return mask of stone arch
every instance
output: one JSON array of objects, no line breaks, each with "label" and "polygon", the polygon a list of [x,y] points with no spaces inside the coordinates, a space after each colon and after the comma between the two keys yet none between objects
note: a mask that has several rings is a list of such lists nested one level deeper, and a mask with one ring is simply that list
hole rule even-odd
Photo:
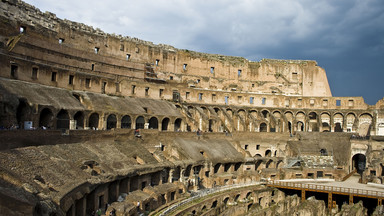
[{"label": "stone arch", "polygon": [[181,118],[177,118],[174,123],[174,131],[181,131],[182,129],[182,124],[183,120]]},{"label": "stone arch", "polygon": [[270,118],[269,117],[269,111],[267,110],[262,110],[261,113],[262,117],[266,119]]},{"label": "stone arch", "polygon": [[266,157],[271,157],[272,155],[272,151],[268,149],[267,151],[266,149],[265,156]]},{"label": "stone arch", "polygon": [[158,119],[155,117],[151,117],[148,122],[149,124],[149,129],[158,129],[159,123],[158,124]]},{"label": "stone arch", "polygon": [[323,112],[320,116],[321,118],[322,130],[320,131],[325,132],[330,132],[331,130],[330,123],[331,125],[331,117],[329,113],[325,112]]},{"label": "stone arch", "polygon": [[107,118],[107,130],[109,130],[115,128],[116,128],[117,124],[117,119],[115,114],[110,114]]},{"label": "stone arch", "polygon": [[245,131],[246,129],[246,113],[244,109],[241,109],[237,111],[238,121],[237,123],[238,127],[238,131]]},{"label": "stone arch", "polygon": [[359,116],[359,123],[358,132],[360,136],[366,136],[370,134],[370,129],[372,122],[373,118],[371,114],[369,113],[364,113]]},{"label": "stone arch", "polygon": [[144,129],[145,121],[144,117],[142,116],[138,116],[136,119],[135,129]]},{"label": "stone arch", "polygon": [[209,119],[208,124],[208,130],[209,132],[213,132],[214,131],[213,127],[214,129],[215,120],[211,119]]},{"label": "stone arch", "polygon": [[352,158],[352,167],[357,170],[358,173],[361,174],[362,174],[366,167],[366,156],[363,154],[357,153],[359,154],[355,154]]},{"label": "stone arch", "polygon": [[277,169],[282,168],[283,162],[284,161],[280,160],[276,163],[276,167]]},{"label": "stone arch", "polygon": [[297,131],[306,131],[305,128],[306,115],[305,114],[303,111],[298,111],[296,114],[295,118],[297,122],[296,125]]},{"label": "stone arch", "polygon": [[67,110],[61,109],[59,113],[58,113],[56,117],[57,119],[56,128],[59,129],[69,129],[70,123],[70,118]]},{"label": "stone arch", "polygon": [[267,132],[268,128],[266,123],[264,122],[263,121],[260,125],[259,130],[259,132]]},{"label": "stone arch", "polygon": [[313,132],[317,132],[319,131],[318,118],[318,114],[315,112],[313,111],[308,114],[309,123],[308,128],[309,126],[308,130]]},{"label": "stone arch", "polygon": [[121,128],[131,129],[132,121],[131,122],[131,117],[128,115],[124,115],[121,120]]},{"label": "stone arch", "polygon": [[162,129],[160,130],[164,131],[167,131],[169,126],[170,119],[168,118],[164,118],[162,121]]},{"label": "stone arch", "polygon": [[92,113],[89,118],[88,124],[89,128],[94,129],[98,129],[99,125],[99,114],[97,113]]},{"label": "stone arch", "polygon": [[84,129],[84,121],[85,117],[83,112],[81,111],[77,111],[79,112],[76,112],[74,116],[74,120],[76,121],[76,129]]},{"label": "stone arch", "polygon": [[275,120],[275,132],[283,132],[282,116],[281,112],[276,110],[277,111],[273,111],[273,115]]},{"label": "stone arch", "polygon": [[346,124],[347,132],[354,132],[356,129],[355,123],[356,121],[356,114],[354,113],[348,113],[346,116]]},{"label": "stone arch", "polygon": [[270,168],[270,167],[272,164],[273,160],[268,160],[265,166],[266,168]]},{"label": "stone arch", "polygon": [[50,108],[45,108],[40,112],[39,123],[39,127],[52,128],[53,128],[53,113]]},{"label": "stone arch", "polygon": [[291,111],[286,111],[284,114],[285,117],[287,121],[287,128],[291,135],[294,131],[294,130],[292,126],[294,125],[292,124],[294,119],[293,114]]},{"label": "stone arch", "polygon": [[337,113],[333,115],[335,116],[333,118],[334,126],[334,132],[343,132],[343,127],[344,117],[341,113]]},{"label": "stone arch", "polygon": [[19,126],[19,128],[29,129],[31,128],[24,128],[24,122],[27,121],[31,121],[30,117],[31,113],[31,108],[25,100],[23,100],[19,99],[19,104],[16,111],[16,117],[17,123]]},{"label": "stone arch", "polygon": [[305,128],[304,122],[300,121],[298,121],[297,124],[297,131],[304,131],[304,126]]}]

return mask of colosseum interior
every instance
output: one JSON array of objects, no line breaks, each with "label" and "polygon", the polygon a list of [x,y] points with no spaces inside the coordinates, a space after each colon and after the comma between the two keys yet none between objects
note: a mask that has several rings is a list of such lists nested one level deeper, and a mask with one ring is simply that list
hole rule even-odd
[{"label": "colosseum interior", "polygon": [[[325,70],[312,60],[286,60],[266,59],[256,62],[244,58],[202,53],[113,34],[83,24],[57,18],[55,14],[40,10],[19,0],[1,0],[0,5],[0,128],[0,209],[1,215],[47,215],[52,216],[119,215],[326,215],[330,214],[351,215],[353,211],[378,215],[384,192],[383,180],[384,172],[384,98],[373,105],[367,105],[362,97],[332,97]],[[298,192],[288,188],[273,186],[274,182],[311,181],[339,183],[348,189],[350,179],[357,179],[357,184],[373,188],[377,196],[340,195],[302,190]]]}]

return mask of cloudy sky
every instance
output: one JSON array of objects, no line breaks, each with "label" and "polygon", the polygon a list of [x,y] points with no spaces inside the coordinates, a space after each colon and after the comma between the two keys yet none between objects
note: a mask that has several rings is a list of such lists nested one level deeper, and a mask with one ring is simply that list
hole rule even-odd
[{"label": "cloudy sky", "polygon": [[259,61],[263,58],[316,60],[327,72],[328,78],[333,96],[363,96],[367,104],[374,104],[380,99],[384,97],[384,0],[378,0],[224,0],[107,0],[68,0],[64,1],[44,0],[26,0],[26,2],[37,7],[42,11],[49,11],[55,13],[59,18],[66,19],[87,24],[109,33],[114,33],[138,38],[160,44],[168,44],[178,48],[210,53],[244,57],[253,61]]}]

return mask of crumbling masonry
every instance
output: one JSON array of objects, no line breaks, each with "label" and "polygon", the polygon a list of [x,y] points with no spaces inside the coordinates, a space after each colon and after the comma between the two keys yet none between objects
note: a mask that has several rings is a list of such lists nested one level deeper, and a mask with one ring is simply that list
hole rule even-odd
[{"label": "crumbling masonry", "polygon": [[[262,179],[329,178],[340,180],[355,170],[362,173],[363,181],[383,183],[384,125],[384,98],[373,105],[367,105],[362,97],[332,97],[325,70],[311,60],[284,60],[264,59],[259,62],[250,61],[244,58],[201,53],[107,33],[83,24],[57,18],[54,13],[43,12],[19,0],[2,0],[0,4],[0,128],[0,202],[0,212],[11,215],[89,215],[98,209],[116,209],[118,215],[135,215],[139,212],[148,212],[186,197],[192,190],[258,181]],[[296,200],[272,189],[262,188],[248,189],[209,200],[207,204],[190,208],[188,213],[219,212],[235,215],[229,204],[241,199],[263,208],[285,200],[296,207]],[[240,212],[256,212],[247,204]],[[134,137],[134,129],[140,129],[141,139]],[[195,136],[198,130],[202,131],[202,138]]]}]

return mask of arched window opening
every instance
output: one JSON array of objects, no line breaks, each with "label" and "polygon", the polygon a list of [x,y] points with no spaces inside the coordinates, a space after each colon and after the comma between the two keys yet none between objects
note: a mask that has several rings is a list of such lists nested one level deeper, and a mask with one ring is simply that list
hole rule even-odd
[{"label": "arched window opening", "polygon": [[89,118],[89,128],[94,130],[97,129],[98,129],[99,121],[99,114],[95,113],[92,113]]},{"label": "arched window opening", "polygon": [[267,110],[263,110],[262,112],[262,116],[265,118],[267,118],[269,113]]},{"label": "arched window opening", "polygon": [[365,169],[366,165],[366,156],[362,154],[357,154],[353,156],[352,161],[352,167],[357,170],[358,173],[361,174],[362,174]]},{"label": "arched window opening", "polygon": [[[30,129],[32,128],[24,128],[24,122],[29,121],[31,121],[30,116],[31,112],[31,108],[30,107],[27,103],[27,102],[23,100],[19,100],[19,106],[18,104],[16,115],[17,121],[19,128]],[[28,127],[28,123],[27,125],[25,125],[27,127]],[[32,125],[29,126],[32,127]]]},{"label": "arched window opening", "polygon": [[140,116],[138,118],[137,116],[136,123],[136,128],[134,129],[144,129],[144,126],[145,122],[144,117]]},{"label": "arched window opening", "polygon": [[53,127],[53,115],[52,111],[48,108],[44,108],[41,112],[40,114],[39,123],[39,127],[40,127],[44,128],[49,129]]},{"label": "arched window opening", "polygon": [[164,120],[163,118],[162,125],[162,131],[167,131],[168,129],[168,127],[170,119],[169,118],[165,118]]},{"label": "arched window opening", "polygon": [[149,129],[158,129],[158,119],[156,117],[152,117],[152,119],[151,117],[148,123],[149,123]]},{"label": "arched window opening", "polygon": [[175,120],[174,127],[174,131],[181,131],[182,119],[179,118]]},{"label": "arched window opening", "polygon": [[213,130],[214,120],[210,119],[209,121],[209,125],[208,130],[209,132],[213,132]]},{"label": "arched window opening", "polygon": [[74,115],[74,119],[76,122],[76,129],[84,129],[84,113],[80,111],[79,111]]},{"label": "arched window opening", "polygon": [[116,115],[112,114],[110,114],[107,119],[107,130],[114,129],[112,128],[116,128],[117,122],[117,120]]},{"label": "arched window opening", "polygon": [[340,124],[339,122],[335,124],[334,132],[343,132],[343,130],[341,126],[341,122]]},{"label": "arched window opening", "polygon": [[267,124],[266,123],[262,123],[261,122],[259,131],[262,132],[267,132]]},{"label": "arched window opening", "polygon": [[69,129],[69,126],[70,120],[68,112],[65,110],[61,110],[57,115],[57,129]]},{"label": "arched window opening", "polygon": [[265,155],[265,157],[271,157],[272,153],[271,150],[266,150]]},{"label": "arched window opening", "polygon": [[123,116],[123,117],[121,121],[121,128],[131,129],[131,123],[132,125],[131,121],[131,117],[127,115]]},{"label": "arched window opening", "polygon": [[297,130],[300,131],[304,131],[304,123],[300,121],[297,123]]}]

